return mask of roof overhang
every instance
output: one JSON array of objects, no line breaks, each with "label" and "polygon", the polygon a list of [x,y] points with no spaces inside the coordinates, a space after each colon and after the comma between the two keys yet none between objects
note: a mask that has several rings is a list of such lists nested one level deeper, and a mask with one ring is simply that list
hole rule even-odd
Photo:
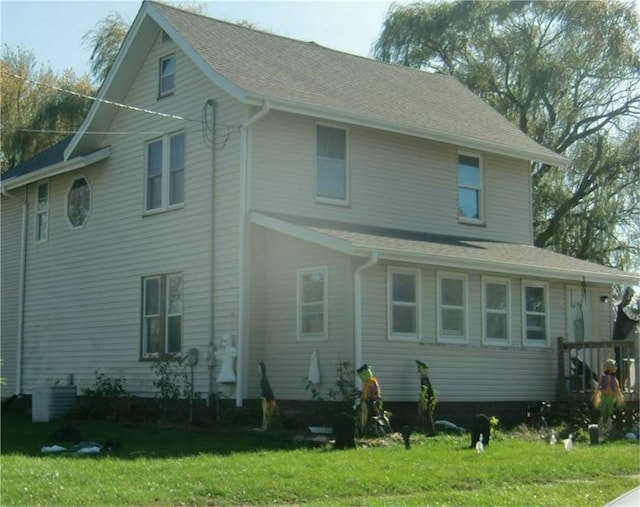
[{"label": "roof overhang", "polygon": [[[366,244],[356,241],[347,240],[325,232],[320,232],[317,228],[298,225],[256,212],[251,212],[249,217],[252,223],[283,234],[352,256],[368,258],[375,252],[380,260],[437,266],[442,268],[472,270],[505,275],[576,282],[586,280],[592,283],[637,285],[640,279],[640,275],[606,268],[608,272],[597,271],[600,266],[593,264],[593,270],[584,267],[590,263],[574,260],[581,265],[573,268],[560,267],[543,264],[535,265],[506,260],[499,257],[492,259],[479,259],[472,256],[475,247],[461,248],[456,254],[446,255],[390,246],[387,237],[376,244]],[[521,248],[521,244],[513,247]],[[533,246],[528,248],[537,249]]]},{"label": "roof overhang", "polygon": [[86,167],[101,161],[109,157],[111,149],[110,147],[106,147],[88,154],[59,162],[21,176],[17,176],[3,181],[1,185],[3,191],[9,191],[37,181]]}]

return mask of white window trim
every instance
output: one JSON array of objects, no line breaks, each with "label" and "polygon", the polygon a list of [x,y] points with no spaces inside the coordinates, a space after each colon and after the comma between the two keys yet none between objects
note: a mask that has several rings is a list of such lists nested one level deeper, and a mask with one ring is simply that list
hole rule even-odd
[{"label": "white window trim", "polygon": [[[421,333],[421,272],[419,269],[394,266],[388,266],[387,273],[387,336],[389,341],[405,341],[416,342],[420,341]],[[394,306],[393,295],[393,275],[402,274],[414,276],[415,280],[416,299],[414,304],[406,303],[398,303],[399,305],[408,306],[415,306],[416,323],[416,329],[415,333],[401,333],[393,331],[393,310]]]},{"label": "white window trim", "polygon": [[[86,225],[91,214],[93,201],[92,196],[92,188],[88,178],[84,175],[78,175],[72,179],[70,183],[67,188],[65,196],[65,212],[64,210],[65,219],[69,227],[73,230],[83,229]],[[89,188],[89,209],[85,218],[84,222],[80,225],[73,225],[68,215],[68,204],[69,194],[75,182],[82,179],[84,179],[87,184]]]},{"label": "white window trim", "polygon": [[[483,344],[487,345],[510,346],[512,341],[511,322],[511,285],[510,280],[505,278],[490,277],[482,276],[482,334]],[[486,319],[488,311],[486,305],[487,301],[486,292],[486,288],[487,284],[493,284],[506,285],[506,296],[507,300],[506,317],[506,327],[507,335],[505,339],[499,339],[486,336]],[[492,313],[502,314],[502,312],[491,310]]]},{"label": "white window trim", "polygon": [[[468,274],[438,271],[437,274],[437,340],[439,343],[458,344],[467,344],[469,340],[469,305],[468,301],[469,297],[468,278]],[[464,324],[463,329],[463,336],[445,335],[442,329],[442,279],[455,279],[463,281],[463,302],[464,306],[463,311]]]},{"label": "white window trim", "polygon": [[456,210],[459,210],[459,190],[461,186],[459,179],[459,157],[464,156],[478,158],[480,186],[479,188],[465,186],[464,188],[473,188],[479,192],[478,198],[479,214],[479,218],[477,219],[466,217],[461,217],[458,211],[458,221],[461,223],[477,225],[485,225],[485,201],[484,197],[485,193],[484,168],[484,161],[481,153],[471,151],[459,150],[456,159],[456,173],[457,177],[456,196]]},{"label": "white window trim", "polygon": [[[48,180],[36,185],[35,200],[35,212],[34,235],[34,241],[37,243],[43,243],[48,241],[48,237],[50,217],[51,186]],[[46,210],[38,210],[39,200],[39,190],[41,186],[47,186],[47,195]],[[39,232],[40,216],[47,214],[47,222],[44,237],[38,237]]]},{"label": "white window trim", "polygon": [[[296,331],[297,341],[303,342],[312,341],[324,341],[328,340],[328,315],[329,311],[328,306],[328,266],[316,266],[318,267],[298,268],[296,275],[296,289],[297,329]],[[304,275],[313,274],[318,272],[322,273],[324,282],[323,287],[323,332],[319,333],[303,333],[302,328],[302,282]]]},{"label": "white window trim", "polygon": [[[329,204],[341,206],[350,206],[350,166],[349,162],[350,156],[350,130],[342,126],[328,123],[323,123],[317,122],[314,131],[314,175],[313,179],[314,187],[313,189],[315,202],[323,204]],[[317,180],[318,168],[317,164],[318,158],[317,152],[318,128],[320,126],[331,128],[344,131],[345,133],[345,199],[340,199],[318,196],[317,193]]]},{"label": "white window trim", "polygon": [[[549,300],[550,296],[548,283],[528,280],[522,280],[522,292],[521,296],[522,300],[522,337],[524,346],[549,348],[550,340],[550,327]],[[526,319],[527,315],[526,304],[526,287],[541,288],[544,290],[545,302],[544,314],[545,318],[545,341],[527,339],[527,323]]]},{"label": "white window trim", "polygon": [[[143,215],[150,215],[172,210],[184,208],[186,199],[187,152],[187,137],[185,131],[175,131],[162,136],[147,140],[144,143],[143,191]],[[147,209],[148,197],[148,149],[149,145],[158,141],[162,141],[162,176],[161,205],[157,208]],[[170,166],[170,152],[171,138],[178,135],[183,135],[184,141],[183,151],[184,151],[183,187],[184,191],[182,202],[171,205],[169,205],[170,195],[170,179],[171,175]]]},{"label": "white window trim", "polygon": [[[158,97],[162,98],[173,95],[175,92],[175,81],[176,73],[177,61],[175,53],[170,53],[160,58],[158,62]],[[162,66],[163,62],[172,58],[174,63],[173,81],[173,85],[170,90],[162,91]]]}]

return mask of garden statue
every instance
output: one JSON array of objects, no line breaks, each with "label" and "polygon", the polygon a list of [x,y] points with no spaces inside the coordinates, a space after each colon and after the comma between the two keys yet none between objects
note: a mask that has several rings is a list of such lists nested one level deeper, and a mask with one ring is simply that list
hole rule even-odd
[{"label": "garden statue", "polygon": [[259,366],[261,377],[261,392],[263,417],[261,430],[265,431],[271,428],[273,417],[277,415],[278,411],[275,396],[266,375],[266,367],[263,361],[260,361]]},{"label": "garden statue", "polygon": [[436,434],[433,416],[437,402],[437,396],[431,384],[428,374],[428,366],[424,363],[418,360],[416,360],[421,385],[418,403],[418,417],[420,425],[426,433],[432,436]]},{"label": "garden statue", "polygon": [[382,400],[380,387],[369,366],[366,364],[357,369],[357,373],[363,383],[361,397],[359,401],[357,421],[358,428],[361,434],[364,433],[370,421],[374,421],[374,428],[378,434],[382,434],[390,429],[388,417],[383,408],[383,404]]},{"label": "garden statue", "polygon": [[234,366],[235,359],[237,356],[237,350],[233,345],[231,335],[225,334],[222,338],[221,346],[216,352],[216,358],[222,361],[222,365],[217,380],[218,383],[236,383],[236,378]]},{"label": "garden statue", "polygon": [[604,428],[610,428],[615,405],[620,406],[624,404],[624,397],[617,378],[616,377],[617,365],[614,359],[607,359],[604,364],[604,371],[600,377],[597,388],[594,394],[593,403],[594,408],[600,410],[600,422]]}]

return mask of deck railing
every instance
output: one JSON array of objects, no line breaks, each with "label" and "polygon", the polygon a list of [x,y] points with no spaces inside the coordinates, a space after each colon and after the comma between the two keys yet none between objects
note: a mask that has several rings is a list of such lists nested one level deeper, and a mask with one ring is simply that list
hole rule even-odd
[{"label": "deck railing", "polygon": [[640,384],[640,360],[638,347],[635,341],[602,341],[568,342],[562,337],[558,337],[558,383],[557,396],[559,400],[576,399],[590,400],[597,387],[599,376],[602,372],[602,366],[606,359],[614,357],[618,366],[619,379],[626,401],[635,401],[640,400],[639,392]]}]

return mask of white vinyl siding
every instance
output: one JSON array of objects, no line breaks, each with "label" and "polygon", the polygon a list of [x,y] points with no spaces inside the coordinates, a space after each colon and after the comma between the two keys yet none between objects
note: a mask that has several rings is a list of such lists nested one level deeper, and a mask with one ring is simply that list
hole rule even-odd
[{"label": "white vinyl siding", "polygon": [[145,178],[146,182],[145,189],[145,212],[169,209],[182,206],[184,202],[185,156],[185,134],[181,132],[163,137],[146,143]]},{"label": "white vinyl siding", "polygon": [[347,130],[324,125],[318,125],[316,132],[316,200],[332,203],[348,203],[348,170],[347,151],[348,141]]},{"label": "white vinyl siding", "polygon": [[49,219],[49,195],[50,191],[49,182],[38,184],[37,188],[36,213],[35,221],[36,225],[35,230],[35,241],[44,241],[48,239]]},{"label": "white vinyl siding", "polygon": [[388,270],[387,286],[388,290],[387,298],[388,302],[387,308],[388,336],[389,340],[402,340],[417,341],[420,336],[420,318],[421,314],[420,293],[420,271],[416,269],[402,268],[390,266]]},{"label": "white vinyl siding", "polygon": [[437,276],[438,308],[438,340],[444,343],[466,343],[468,340],[468,300],[467,285],[468,287],[467,275],[454,273],[438,272]]},{"label": "white vinyl siding", "polygon": [[347,130],[348,144],[348,205],[327,206],[316,197],[315,177],[317,122],[312,118],[272,110],[251,128],[251,209],[267,213],[279,213],[406,230],[532,244],[529,166],[527,161],[482,153],[485,222],[480,226],[459,221],[457,207],[457,173],[458,151],[456,146],[349,125]]},{"label": "white vinyl siding", "polygon": [[501,278],[482,277],[483,332],[483,343],[490,345],[509,345],[511,338],[511,301],[510,280]]},{"label": "white vinyl siding", "polygon": [[298,310],[297,315],[298,340],[325,340],[328,338],[327,333],[328,313],[327,315],[328,301],[328,294],[327,290],[328,270],[326,266],[301,269],[297,270],[297,304]]},{"label": "white vinyl siding", "polygon": [[525,280],[522,287],[523,323],[523,342],[525,346],[549,346],[549,290],[548,283],[527,281]]}]

